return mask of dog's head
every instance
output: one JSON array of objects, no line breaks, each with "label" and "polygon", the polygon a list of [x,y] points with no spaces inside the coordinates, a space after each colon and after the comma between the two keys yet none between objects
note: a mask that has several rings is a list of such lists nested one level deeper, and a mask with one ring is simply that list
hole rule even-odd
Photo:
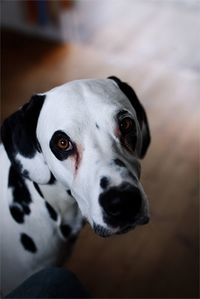
[{"label": "dog's head", "polygon": [[47,184],[51,179],[52,174],[66,189],[70,189],[73,196],[77,202],[83,215],[99,235],[106,236],[117,233],[122,233],[137,225],[148,222],[148,204],[146,196],[140,181],[140,166],[139,159],[144,157],[150,142],[150,134],[146,114],[133,89],[127,84],[114,77],[103,80],[84,80],[74,81],[55,88],[43,94],[33,96],[31,100],[5,121],[2,127],[2,140],[11,161],[21,174],[33,181],[40,184]]}]

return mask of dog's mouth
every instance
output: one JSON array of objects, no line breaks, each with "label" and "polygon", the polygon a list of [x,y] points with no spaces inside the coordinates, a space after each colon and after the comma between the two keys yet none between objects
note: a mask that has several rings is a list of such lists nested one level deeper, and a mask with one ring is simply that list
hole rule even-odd
[{"label": "dog's mouth", "polygon": [[104,238],[109,237],[113,235],[117,235],[126,233],[131,230],[136,229],[134,228],[138,225],[144,225],[148,223],[150,219],[149,220],[149,216],[143,216],[134,223],[133,224],[129,224],[120,228],[115,228],[113,229],[107,228],[101,225],[99,225],[95,223],[93,225],[93,229],[96,234]]}]

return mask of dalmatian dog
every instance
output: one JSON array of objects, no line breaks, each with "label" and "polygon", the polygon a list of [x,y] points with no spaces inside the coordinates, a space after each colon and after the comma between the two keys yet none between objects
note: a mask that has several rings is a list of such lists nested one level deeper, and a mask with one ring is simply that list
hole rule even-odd
[{"label": "dalmatian dog", "polygon": [[57,87],[45,93],[34,95],[29,102],[4,121],[1,130],[0,161],[1,169],[0,188],[1,186],[0,216],[1,290],[5,295],[34,272],[51,265],[61,265],[63,260],[70,251],[74,242],[86,219],[94,230],[96,234],[105,237],[126,232],[149,221],[149,214],[148,201],[140,180],[141,169],[139,160],[144,157],[150,142],[150,133],[146,114],[133,89],[127,84],[114,76],[107,79],[90,79],[73,81]]}]

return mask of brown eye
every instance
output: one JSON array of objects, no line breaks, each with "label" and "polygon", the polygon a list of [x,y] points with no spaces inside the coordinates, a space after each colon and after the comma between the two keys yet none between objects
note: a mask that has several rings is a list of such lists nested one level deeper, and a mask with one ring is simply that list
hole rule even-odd
[{"label": "brown eye", "polygon": [[134,126],[134,123],[132,119],[129,117],[125,117],[127,118],[122,119],[119,124],[119,126],[121,133],[126,134],[130,132],[130,130],[131,132]]},{"label": "brown eye", "polygon": [[67,150],[70,146],[70,142],[65,138],[61,138],[57,141],[56,146],[61,150]]}]

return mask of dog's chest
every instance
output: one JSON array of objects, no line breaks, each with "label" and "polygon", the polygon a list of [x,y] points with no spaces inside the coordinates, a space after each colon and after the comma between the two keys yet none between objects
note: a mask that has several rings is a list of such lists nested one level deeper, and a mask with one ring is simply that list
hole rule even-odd
[{"label": "dog's chest", "polygon": [[64,244],[69,243],[78,233],[82,225],[82,217],[76,203],[68,193],[56,182],[49,185],[42,186],[23,178],[16,173],[12,166],[10,165],[8,179],[8,207],[7,207],[9,215],[5,221],[11,222],[11,226],[20,233],[20,241],[24,250],[29,251],[38,255],[43,255],[43,250],[47,257],[51,252],[55,257],[54,248],[58,254],[59,249]]},{"label": "dog's chest", "polygon": [[20,176],[11,165],[5,153],[1,147],[1,153],[0,158],[3,171],[1,173],[1,186],[0,213],[1,219],[0,236],[1,244],[0,248],[2,259],[1,263],[2,279],[2,285],[4,291],[10,290],[35,271],[50,265],[59,265],[67,256],[78,233],[82,226],[82,217],[76,203],[62,187],[55,181],[49,185],[40,186]]},{"label": "dog's chest", "polygon": [[9,214],[8,211],[4,214],[8,219],[3,218],[3,236],[1,236],[2,243],[1,246],[1,252],[2,256],[1,267],[2,276],[1,280],[2,284],[2,292],[5,294],[14,288],[29,276],[43,268],[53,265],[60,265],[69,254],[72,245],[71,241],[62,237],[58,223],[52,219],[49,219],[48,211],[40,205],[33,205],[31,207],[31,215],[28,216],[24,224],[17,224]]},{"label": "dog's chest", "polygon": [[[13,231],[17,231],[21,234],[26,233],[32,240],[33,247],[38,248],[38,250],[32,250],[39,254],[43,249],[46,253],[53,246],[49,246],[52,241],[53,244],[60,242],[65,242],[71,240],[71,238],[77,234],[81,227],[82,218],[77,205],[71,197],[66,193],[64,198],[63,190],[60,190],[59,186],[46,186],[42,187],[28,180],[12,181],[11,176],[12,169],[10,167],[9,181],[8,179],[7,202],[7,206],[4,204],[4,214],[8,217],[4,217],[5,225],[8,224],[9,228],[13,226]],[[28,247],[23,249],[28,251]]]}]

